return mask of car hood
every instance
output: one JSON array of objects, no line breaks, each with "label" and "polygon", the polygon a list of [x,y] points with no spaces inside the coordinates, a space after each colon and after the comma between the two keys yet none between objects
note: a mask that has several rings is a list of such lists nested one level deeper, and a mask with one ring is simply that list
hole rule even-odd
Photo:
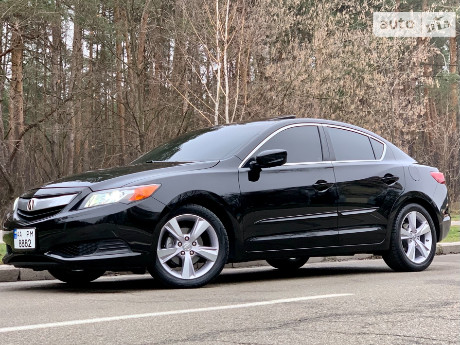
[{"label": "car hood", "polygon": [[62,178],[41,186],[40,189],[47,188],[64,188],[87,187],[94,191],[112,188],[117,188],[125,186],[146,183],[158,177],[171,174],[181,173],[187,171],[211,168],[216,165],[218,161],[210,162],[159,162],[131,165],[106,169],[101,169],[87,172]]}]

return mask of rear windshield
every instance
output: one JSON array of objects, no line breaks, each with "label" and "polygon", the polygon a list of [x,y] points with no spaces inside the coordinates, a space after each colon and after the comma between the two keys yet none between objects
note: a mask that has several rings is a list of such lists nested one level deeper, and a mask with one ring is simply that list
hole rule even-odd
[{"label": "rear windshield", "polygon": [[239,149],[246,144],[253,138],[261,133],[267,127],[267,123],[256,122],[254,123],[240,124],[220,126],[198,130],[183,135],[161,145],[132,162],[134,164],[158,161],[172,161],[181,162],[221,160],[236,154]]}]

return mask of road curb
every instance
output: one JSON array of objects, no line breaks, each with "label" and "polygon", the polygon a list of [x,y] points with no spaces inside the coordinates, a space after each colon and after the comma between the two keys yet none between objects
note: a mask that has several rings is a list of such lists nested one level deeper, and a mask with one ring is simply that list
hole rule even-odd
[{"label": "road curb", "polygon": [[[30,281],[49,280],[55,279],[46,271],[34,271],[31,269],[18,268],[8,265],[0,265],[0,282]],[[340,256],[318,257],[310,258],[309,263],[332,262],[358,260],[380,259],[382,257],[369,254],[357,254],[353,256]],[[437,243],[436,255],[456,254],[460,253],[460,242],[454,242],[450,243]],[[266,262],[262,260],[258,261],[247,262],[226,264],[225,268],[244,268],[269,266]]]},{"label": "road curb", "polygon": [[456,254],[460,253],[460,242],[451,242],[447,243],[438,243],[437,245],[437,249],[436,254],[439,255],[452,254]]},{"label": "road curb", "polygon": [[0,265],[0,282],[7,282],[18,281],[19,277],[20,269],[12,267],[13,266],[4,265]]}]

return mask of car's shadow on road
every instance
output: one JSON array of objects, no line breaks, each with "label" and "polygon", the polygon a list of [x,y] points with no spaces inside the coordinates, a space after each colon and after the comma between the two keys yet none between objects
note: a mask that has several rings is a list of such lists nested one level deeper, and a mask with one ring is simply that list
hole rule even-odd
[{"label": "car's shadow on road", "polygon": [[[308,279],[320,277],[343,276],[353,276],[357,277],[369,274],[378,274],[392,272],[387,266],[377,267],[374,265],[356,267],[351,264],[350,265],[338,267],[337,266],[311,267],[306,266],[292,273],[283,272],[269,267],[263,267],[255,269],[242,269],[226,270],[213,282],[203,288],[218,288],[230,284],[240,284],[258,282],[269,282],[290,279]],[[39,282],[35,284],[12,287],[15,291],[34,291],[60,293],[98,293],[102,294],[107,293],[120,293],[147,290],[165,290],[165,288],[147,274],[137,276],[131,275],[127,276],[125,275],[101,278],[89,284],[82,286],[70,286],[64,283],[54,281]]]},{"label": "car's shadow on road", "polygon": [[327,267],[325,263],[325,267],[310,267],[307,265],[293,272],[285,272],[268,267],[263,269],[253,270],[240,270],[228,271],[220,275],[213,284],[224,284],[239,283],[263,281],[268,281],[288,279],[300,279],[320,277],[325,277],[351,275],[357,275],[381,273],[387,273],[392,271],[388,267],[384,266],[380,267],[370,266],[367,267],[363,266],[358,267],[348,266],[339,267],[335,266]]}]

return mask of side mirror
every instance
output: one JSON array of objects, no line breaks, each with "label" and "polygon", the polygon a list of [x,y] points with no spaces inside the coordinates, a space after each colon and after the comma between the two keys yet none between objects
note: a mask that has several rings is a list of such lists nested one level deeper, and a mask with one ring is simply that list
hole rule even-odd
[{"label": "side mirror", "polygon": [[286,163],[287,159],[287,151],[278,149],[274,149],[276,150],[267,150],[260,153],[255,157],[255,163],[261,168],[269,168],[273,167],[280,166]]},{"label": "side mirror", "polygon": [[268,150],[264,151],[257,155],[253,161],[249,165],[250,169],[248,173],[248,177],[249,181],[254,182],[258,181],[260,177],[260,173],[263,168],[268,168],[273,167],[280,166],[286,163],[287,159],[287,151],[283,150],[275,149],[277,150]]}]

